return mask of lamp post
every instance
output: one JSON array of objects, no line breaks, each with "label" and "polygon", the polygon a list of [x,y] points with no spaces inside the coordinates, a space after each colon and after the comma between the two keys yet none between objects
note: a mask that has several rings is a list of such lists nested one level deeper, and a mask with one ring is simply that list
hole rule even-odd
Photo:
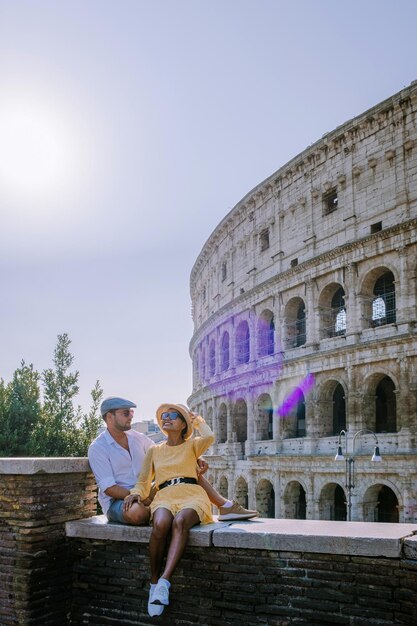
[{"label": "lamp post", "polygon": [[[350,456],[348,453],[348,442],[347,433],[345,430],[341,430],[338,437],[338,446],[337,453],[335,457],[335,461],[345,461],[345,486],[347,490],[347,514],[348,521],[351,521],[352,493],[355,486],[355,444],[357,437],[363,434],[372,434],[375,440],[375,445],[373,454],[371,460],[373,462],[381,462],[382,458],[380,454],[377,436],[372,430],[364,428],[354,433],[352,444],[352,452]],[[345,442],[347,459],[343,454],[341,435],[345,435]]]}]

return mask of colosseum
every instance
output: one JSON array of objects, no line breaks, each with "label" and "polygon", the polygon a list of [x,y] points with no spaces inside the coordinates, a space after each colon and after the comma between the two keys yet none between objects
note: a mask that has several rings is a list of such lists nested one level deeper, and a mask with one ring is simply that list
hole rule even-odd
[{"label": "colosseum", "polygon": [[417,522],[417,234],[417,80],[410,86],[329,133],[251,190],[223,219],[205,243],[193,267],[190,280],[194,327],[190,350],[193,366],[193,389],[188,405],[204,415],[217,434],[209,461],[211,481],[221,493],[259,511],[262,517],[393,522]]}]

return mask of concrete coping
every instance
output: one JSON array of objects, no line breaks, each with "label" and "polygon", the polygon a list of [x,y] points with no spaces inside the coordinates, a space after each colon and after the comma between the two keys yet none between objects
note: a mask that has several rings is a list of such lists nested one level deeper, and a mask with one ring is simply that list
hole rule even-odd
[{"label": "concrete coping", "polygon": [[[417,540],[417,525],[404,523],[344,522],[284,519],[271,519],[260,518],[251,520],[238,522],[218,522],[193,528],[190,533],[189,546],[199,546],[244,549],[256,549],[276,551],[301,552],[376,557],[397,558],[401,557],[404,541],[412,538]],[[65,523],[67,537],[148,543],[152,527],[137,527],[108,522],[106,516],[103,515]]]},{"label": "concrete coping", "polygon": [[409,560],[417,561],[417,534],[407,538],[404,541],[404,555],[406,559],[411,559]]},{"label": "concrete coping", "polygon": [[39,473],[57,474],[68,473],[85,473],[91,471],[86,457],[10,457],[10,458],[0,458],[0,474],[4,475],[8,474],[13,475],[33,475]]}]

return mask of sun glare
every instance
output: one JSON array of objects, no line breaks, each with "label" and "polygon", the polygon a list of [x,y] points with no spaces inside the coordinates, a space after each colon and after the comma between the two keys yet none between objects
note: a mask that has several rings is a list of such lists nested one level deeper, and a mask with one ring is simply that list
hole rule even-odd
[{"label": "sun glare", "polygon": [[0,103],[0,193],[8,202],[26,202],[28,207],[34,202],[52,200],[61,193],[74,181],[75,160],[75,150],[70,127],[65,120],[65,115],[54,110],[46,104],[27,102],[21,103]]}]

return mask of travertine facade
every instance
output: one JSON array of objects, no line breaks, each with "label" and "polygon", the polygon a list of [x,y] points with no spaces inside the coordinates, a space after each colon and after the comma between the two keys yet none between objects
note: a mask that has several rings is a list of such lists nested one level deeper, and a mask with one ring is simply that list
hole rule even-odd
[{"label": "travertine facade", "polygon": [[[246,195],[221,222],[204,246],[191,272],[194,332],[190,345],[193,368],[193,392],[188,402],[211,422],[218,437],[210,461],[211,479],[223,493],[259,509],[263,516],[320,519],[346,519],[350,502],[352,520],[417,522],[417,80],[407,88],[330,133],[304,151]],[[350,490],[346,488],[345,463],[334,461],[339,436],[344,455],[355,458]],[[383,458],[382,464],[370,462],[376,438]]]}]

